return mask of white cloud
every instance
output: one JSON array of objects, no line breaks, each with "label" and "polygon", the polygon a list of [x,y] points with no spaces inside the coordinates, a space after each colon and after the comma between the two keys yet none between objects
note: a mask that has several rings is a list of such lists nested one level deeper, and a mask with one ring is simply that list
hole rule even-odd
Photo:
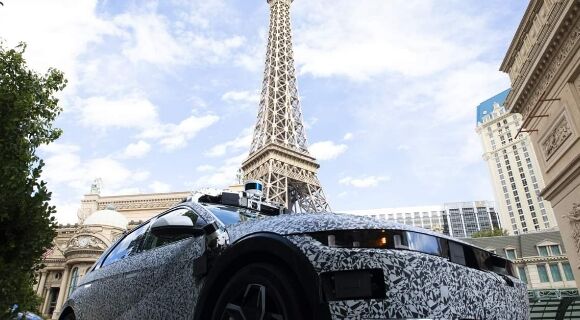
[{"label": "white cloud", "polygon": [[[152,139],[156,140],[163,146],[165,150],[173,150],[185,147],[188,141],[196,136],[198,132],[210,126],[219,120],[218,116],[209,114],[200,116],[192,115],[175,124],[171,123],[161,123],[158,117],[156,106],[151,103],[148,99],[135,96],[114,100],[103,97],[92,97],[85,100],[85,104],[80,110],[81,123],[86,126],[102,129],[111,128],[128,128],[139,129],[140,133],[137,136],[141,139]],[[137,147],[146,148],[144,143]]]},{"label": "white cloud", "polygon": [[343,153],[348,149],[348,146],[344,144],[337,144],[332,141],[323,141],[312,144],[309,148],[310,153],[316,158],[321,161],[334,159]]},{"label": "white cloud", "polygon": [[212,165],[201,165],[197,167],[196,166],[196,171],[201,172],[208,172],[216,170],[216,167]]},{"label": "white cloud", "polygon": [[240,135],[234,139],[214,146],[209,150],[205,154],[210,157],[217,157],[225,155],[228,152],[235,152],[244,149],[249,149],[250,145],[252,141],[253,134],[253,130],[251,128],[247,128],[242,131]]},{"label": "white cloud", "polygon": [[113,100],[103,97],[91,97],[86,99],[80,111],[81,123],[86,126],[90,127],[103,128],[113,127],[120,128],[146,128],[156,124],[158,121],[158,117],[156,107],[147,99],[135,96],[131,96]]},{"label": "white cloud", "polygon": [[410,150],[410,146],[405,144],[401,144],[397,146],[397,150],[400,151],[405,151]]},{"label": "white cloud", "polygon": [[48,152],[44,159],[46,164],[43,171],[42,177],[48,181],[52,186],[63,185],[73,189],[75,193],[80,194],[88,192],[92,181],[96,178],[101,178],[103,181],[103,193],[114,194],[120,190],[142,182],[149,177],[149,172],[144,170],[136,169],[130,169],[120,162],[108,157],[104,157],[89,159],[83,159],[79,154],[79,149],[71,149],[67,152],[59,151],[57,153],[58,147]]},{"label": "white cloud", "polygon": [[176,124],[160,124],[148,128],[139,135],[142,138],[157,139],[164,149],[169,151],[185,147],[190,139],[194,138],[200,131],[210,126],[219,120],[219,116],[211,115],[197,116],[193,115]]},{"label": "white cloud", "polygon": [[78,145],[70,144],[65,144],[57,142],[55,142],[48,144],[44,144],[39,147],[39,151],[46,153],[58,154],[59,153],[70,153],[77,152],[81,149]]},{"label": "white cloud", "polygon": [[27,42],[26,60],[32,68],[43,72],[50,67],[54,67],[63,71],[69,82],[67,90],[71,91],[76,86],[77,72],[80,65],[78,57],[85,52],[90,44],[101,42],[104,35],[117,33],[116,27],[111,23],[98,17],[96,13],[97,0],[62,0],[46,1],[42,0],[14,1],[5,1],[0,11],[0,30],[2,30],[2,38],[6,39],[9,45],[14,45],[21,41]]},{"label": "white cloud", "polygon": [[132,143],[128,145],[125,149],[123,153],[123,157],[126,158],[140,158],[146,155],[151,149],[151,145],[146,142],[142,140],[141,140],[136,143]]},{"label": "white cloud", "polygon": [[193,189],[200,187],[210,187],[225,188],[234,183],[237,183],[236,177],[238,170],[241,166],[241,164],[248,156],[247,152],[238,155],[227,159],[223,161],[221,165],[216,167],[212,170],[208,167],[203,169],[209,169],[205,172],[208,174],[202,176],[197,179],[194,183]]},{"label": "white cloud", "polygon": [[155,181],[149,185],[149,190],[150,188],[153,193],[166,193],[171,191],[171,185],[159,181]]},{"label": "white cloud", "polygon": [[[345,76],[355,80],[365,80],[373,76],[391,72],[409,76],[429,75],[477,57],[489,41],[480,36],[481,30],[485,25],[484,17],[474,17],[451,5],[443,7],[439,1],[417,0],[384,1],[364,0],[354,1],[348,0],[296,1],[294,8],[297,17],[304,19],[297,22],[295,53],[300,72],[320,76]],[[480,39],[476,45],[465,39]]]},{"label": "white cloud", "polygon": [[119,15],[114,18],[115,23],[120,27],[130,31],[125,34],[126,40],[124,44],[123,54],[132,62],[137,63],[141,61],[159,65],[168,64],[182,63],[187,52],[185,48],[170,32],[170,28],[167,21],[163,16],[152,13],[138,15],[132,14],[125,14]]},{"label": "white cloud", "polygon": [[258,92],[244,91],[230,91],[225,93],[222,97],[223,101],[233,104],[239,104],[243,106],[257,106],[260,100],[260,96]]},{"label": "white cloud", "polygon": [[56,208],[56,212],[54,216],[59,224],[73,224],[78,223],[78,217],[77,213],[80,208],[80,201],[74,202],[64,202],[54,197],[51,201],[51,205],[54,205]]},{"label": "white cloud", "polygon": [[349,132],[347,133],[343,136],[343,140],[348,141],[352,140],[354,136],[353,133]]},{"label": "white cloud", "polygon": [[378,186],[380,182],[388,181],[391,178],[383,176],[370,176],[359,178],[354,178],[349,176],[341,179],[339,181],[340,184],[351,186],[357,188],[367,188],[374,187]]}]

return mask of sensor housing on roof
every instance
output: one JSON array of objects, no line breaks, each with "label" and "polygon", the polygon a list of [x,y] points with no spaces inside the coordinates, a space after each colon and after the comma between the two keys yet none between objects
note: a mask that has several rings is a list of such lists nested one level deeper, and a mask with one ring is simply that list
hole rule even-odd
[{"label": "sensor housing on roof", "polygon": [[247,195],[252,198],[261,198],[263,194],[263,185],[261,181],[257,180],[247,180],[244,185],[244,189]]}]

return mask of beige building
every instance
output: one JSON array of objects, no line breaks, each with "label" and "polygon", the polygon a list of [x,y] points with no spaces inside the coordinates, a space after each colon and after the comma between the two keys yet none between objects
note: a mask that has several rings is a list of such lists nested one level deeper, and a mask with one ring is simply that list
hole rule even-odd
[{"label": "beige building", "polygon": [[541,193],[542,197],[551,203],[562,235],[562,239],[576,278],[580,277],[580,86],[580,1],[576,0],[563,1],[559,0],[531,0],[499,70],[509,73],[512,89],[505,102],[507,109],[513,113],[520,113],[523,117],[520,132],[528,132],[537,154],[540,170],[546,184]]},{"label": "beige building", "polygon": [[557,225],[551,205],[542,198],[540,194],[545,185],[540,172],[535,152],[528,133],[517,133],[523,121],[520,114],[507,112],[504,106],[504,101],[510,90],[506,90],[481,103],[477,108],[477,132],[480,137],[484,150],[483,157],[487,164],[491,175],[496,201],[499,210],[502,227],[507,230],[511,235],[551,228]]},{"label": "beige building", "polygon": [[171,207],[188,196],[192,192],[184,192],[115,196],[100,196],[98,187],[94,184],[91,192],[82,199],[78,212],[79,224],[58,227],[57,235],[53,242],[53,248],[44,254],[43,261],[44,267],[38,274],[38,282],[35,289],[42,301],[40,308],[41,315],[47,318],[57,319],[61,308],[63,304],[74,289],[79,280],[88,270],[108,247],[126,231],[157,214]]},{"label": "beige building", "polygon": [[527,283],[530,306],[530,319],[580,319],[580,298],[571,265],[567,258],[560,234],[557,230],[541,230],[513,236],[509,236],[478,238],[467,238],[463,240],[507,258],[514,262],[515,272],[520,279]]},{"label": "beige building", "polygon": [[507,236],[476,238],[465,238],[464,240],[489,251],[512,260],[515,265],[517,274],[521,280],[527,283],[529,290],[539,290],[572,288],[576,288],[576,281],[567,257],[565,249],[562,245],[561,237],[557,229],[553,229],[513,236]]}]

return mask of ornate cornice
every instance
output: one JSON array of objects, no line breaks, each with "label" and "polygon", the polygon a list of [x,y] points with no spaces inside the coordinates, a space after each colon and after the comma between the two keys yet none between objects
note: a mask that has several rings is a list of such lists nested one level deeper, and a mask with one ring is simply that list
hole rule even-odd
[{"label": "ornate cornice", "polygon": [[114,205],[116,210],[119,211],[141,209],[146,209],[150,210],[155,209],[166,209],[171,207],[180,202],[185,198],[181,197],[173,197],[171,198],[160,198],[137,200],[132,200],[104,201],[98,203],[98,210],[104,210],[109,205]]},{"label": "ornate cornice", "polygon": [[563,255],[559,255],[561,256],[541,256],[525,257],[519,258],[514,261],[515,264],[534,263],[553,262],[562,261],[566,261],[568,260],[567,256]]},{"label": "ornate cornice", "polygon": [[[580,24],[579,15],[580,3],[574,1],[568,11],[566,16],[554,32],[549,44],[545,48],[542,55],[538,53],[530,54],[526,58],[516,79],[512,79],[512,90],[506,100],[506,104],[510,112],[521,113],[525,120],[530,113],[531,109],[537,104],[553,81],[560,68],[578,43],[580,36]],[[555,20],[564,8],[562,1],[557,1],[554,5],[559,6],[559,10],[551,12],[551,18],[547,23],[555,24]],[[547,39],[548,34],[546,30],[542,29],[544,33],[539,36],[534,45],[539,50],[541,46]]]},{"label": "ornate cornice", "polygon": [[517,29],[515,34],[502,63],[500,68],[503,72],[509,70],[512,66],[516,57],[516,55],[519,51],[524,43],[525,39],[524,35],[526,35],[532,26],[534,22],[534,18],[537,14],[540,9],[544,4],[544,0],[531,0]]}]

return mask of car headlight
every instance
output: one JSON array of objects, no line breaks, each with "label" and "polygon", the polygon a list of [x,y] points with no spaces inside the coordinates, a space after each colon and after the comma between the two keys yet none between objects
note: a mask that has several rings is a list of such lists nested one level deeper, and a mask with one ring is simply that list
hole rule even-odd
[{"label": "car headlight", "polygon": [[338,231],[319,232],[311,233],[307,234],[328,247],[346,248],[378,248],[380,249],[389,248],[390,244],[390,233],[386,230],[342,230]]}]

